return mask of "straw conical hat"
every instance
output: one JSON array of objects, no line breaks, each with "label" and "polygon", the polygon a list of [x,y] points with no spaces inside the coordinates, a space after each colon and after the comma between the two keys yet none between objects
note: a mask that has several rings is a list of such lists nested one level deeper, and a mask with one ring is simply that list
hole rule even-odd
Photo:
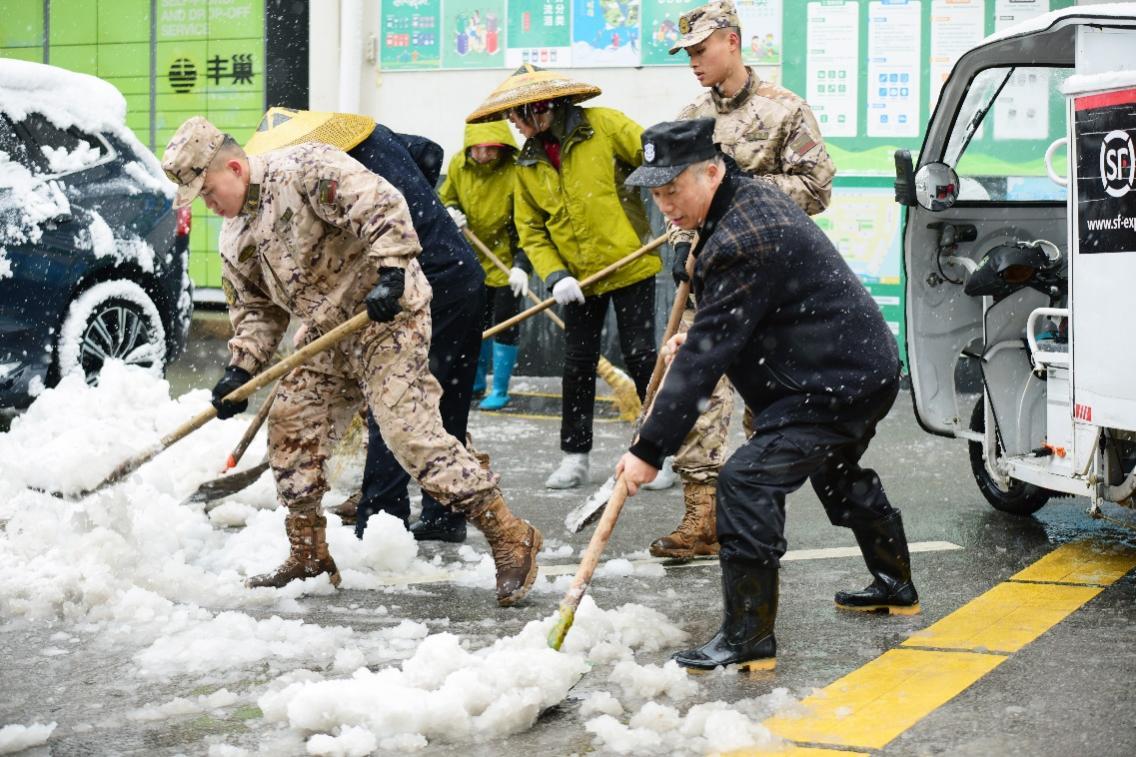
[{"label": "straw conical hat", "polygon": [[602,94],[599,87],[573,80],[561,73],[540,68],[526,63],[495,89],[483,103],[465,119],[468,124],[502,119],[509,108],[555,98],[566,98],[575,104]]},{"label": "straw conical hat", "polygon": [[353,114],[307,111],[272,106],[263,116],[256,131],[245,146],[246,153],[252,155],[307,142],[322,142],[346,151],[351,149],[368,137],[374,129],[376,122],[370,117]]}]

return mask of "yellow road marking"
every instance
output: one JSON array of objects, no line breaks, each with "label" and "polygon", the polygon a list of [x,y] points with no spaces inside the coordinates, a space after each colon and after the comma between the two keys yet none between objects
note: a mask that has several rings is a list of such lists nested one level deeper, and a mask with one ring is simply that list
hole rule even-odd
[{"label": "yellow road marking", "polygon": [[[560,421],[561,415],[540,414],[499,411],[492,411],[480,410],[479,413],[485,415],[514,418],[533,420],[551,420]],[[593,423],[626,423],[620,418],[594,418]]]},{"label": "yellow road marking", "polygon": [[776,735],[790,740],[872,749],[879,749],[999,665],[1006,657],[982,654],[893,649],[817,693],[801,701],[804,716],[778,715],[766,720],[763,724]]},{"label": "yellow road marking", "polygon": [[1136,549],[1122,544],[1108,544],[1090,540],[1067,544],[1049,554],[1012,577],[1011,580],[1081,584],[1108,586],[1115,582],[1136,567]]},{"label": "yellow road marking", "polygon": [[755,757],[768,755],[778,757],[834,757],[865,754],[864,752],[841,749],[828,749],[817,747],[806,747],[790,744],[783,747],[772,747],[764,749],[749,748],[728,753],[733,757]]},{"label": "yellow road marking", "polygon": [[906,647],[929,647],[945,649],[1002,652],[1009,653],[1018,651],[1060,622],[1102,591],[1099,587],[1015,583],[1007,582],[996,586],[936,623],[910,637],[902,645]]},{"label": "yellow road marking", "polygon": [[[511,391],[510,394],[518,396],[545,398],[561,399],[563,395],[551,392],[529,391]],[[595,398],[596,401],[615,403],[617,399],[612,395],[597,395]]]},{"label": "yellow road marking", "polygon": [[[1136,548],[1125,545],[1101,544],[1090,540],[1063,545],[1025,569],[884,654],[802,701],[795,711],[772,716],[762,724],[780,737],[806,743],[810,749],[827,746],[878,750],[1013,655],[1136,567]],[[741,756],[768,753],[743,749],[730,754]]]}]

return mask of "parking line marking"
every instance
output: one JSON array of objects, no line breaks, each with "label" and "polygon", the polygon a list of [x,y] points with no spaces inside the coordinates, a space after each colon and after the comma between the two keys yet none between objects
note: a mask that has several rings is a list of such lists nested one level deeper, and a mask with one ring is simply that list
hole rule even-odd
[{"label": "parking line marking", "polygon": [[806,717],[774,716],[763,723],[774,734],[790,740],[872,749],[880,749],[928,714],[944,704],[1002,663],[1007,657],[983,654],[900,649],[893,649],[817,693],[805,698],[800,704],[808,713]]},{"label": "parking line marking", "polygon": [[[429,572],[411,575],[398,575],[378,578],[378,583],[385,586],[394,586],[451,581],[456,575],[453,571],[443,570],[436,570]],[[791,561],[856,557],[860,556],[859,549],[854,547],[797,550],[790,550],[782,557],[782,561]],[[667,558],[651,558],[629,560],[632,566],[660,564],[669,569],[682,568],[700,568],[718,565],[717,557],[700,557],[685,563],[676,562]],[[933,541],[912,543],[908,546],[911,552],[922,552],[956,550],[963,548],[949,542]],[[540,565],[538,573],[542,576],[574,575],[578,569],[578,563]],[[606,561],[600,565],[596,572],[601,571]]]},{"label": "parking line marking", "polygon": [[[1023,648],[1136,567],[1136,548],[1088,540],[1062,545],[1027,568],[872,661],[803,700],[793,712],[773,716],[762,723],[778,736],[811,745],[871,749],[880,749],[931,712],[952,699]],[[760,750],[741,750],[729,753],[737,757],[767,753]]]},{"label": "parking line marking", "polygon": [[1039,637],[1104,590],[1098,587],[1006,582],[996,586],[941,620],[909,637],[901,646],[957,650],[987,651],[1010,653],[1018,651]]},{"label": "parking line marking", "polygon": [[1011,577],[1011,580],[1107,586],[1114,583],[1136,567],[1136,550],[1126,545],[1105,543],[1093,539],[1064,545]]}]

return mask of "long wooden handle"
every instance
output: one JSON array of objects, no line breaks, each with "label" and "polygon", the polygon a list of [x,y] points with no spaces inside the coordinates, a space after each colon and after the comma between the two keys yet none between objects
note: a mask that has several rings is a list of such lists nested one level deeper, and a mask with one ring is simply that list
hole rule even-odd
[{"label": "long wooden handle", "polygon": [[[614,272],[649,253],[666,242],[666,235],[657,238],[621,259],[579,282],[581,289],[585,288],[601,280]],[[557,302],[551,297],[509,319],[500,323],[485,331],[482,336],[483,340],[491,338],[497,334],[551,307]]]},{"label": "long wooden handle", "polygon": [[222,474],[236,467],[258,432],[265,422],[274,401],[279,387],[279,382],[271,391],[260,407],[254,418],[250,423],[239,441],[227,458]]},{"label": "long wooden handle", "polygon": [[[226,401],[239,401],[247,398],[263,387],[281,377],[316,354],[332,346],[351,334],[367,325],[370,321],[365,311],[346,321],[258,375],[225,397]],[[83,491],[73,496],[84,497],[120,480],[173,444],[199,428],[217,415],[216,409],[212,406],[161,438],[158,443],[120,464],[108,477],[91,489]]]},{"label": "long wooden handle", "polygon": [[686,264],[687,279],[680,284],[676,291],[675,299],[670,311],[661,344],[657,354],[656,362],[644,396],[643,411],[640,417],[640,422],[645,419],[650,407],[661,384],[666,368],[666,362],[664,349],[668,341],[677,333],[691,288],[690,282],[696,260],[693,255],[689,255]]},{"label": "long wooden handle", "polygon": [[628,490],[624,477],[620,475],[612,496],[608,503],[585,552],[571,585],[560,604],[558,620],[549,633],[548,642],[551,648],[559,650],[574,620],[574,614],[589,586],[599,560],[611,537],[622,508],[628,495]]},{"label": "long wooden handle", "polygon": [[[510,268],[505,265],[469,228],[465,227],[463,232],[469,242],[475,246],[494,266],[507,275],[511,273]],[[564,322],[557,314],[550,310],[545,310],[546,315],[563,330],[566,326]],[[530,301],[537,305],[542,305],[542,300],[529,289],[526,294]]]}]

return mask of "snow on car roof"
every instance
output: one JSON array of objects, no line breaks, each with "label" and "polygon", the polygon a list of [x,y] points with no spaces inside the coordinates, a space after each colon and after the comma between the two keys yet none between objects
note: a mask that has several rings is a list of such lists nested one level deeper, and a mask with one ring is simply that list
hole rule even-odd
[{"label": "snow on car roof", "polygon": [[172,198],[177,188],[165,177],[158,160],[150,150],[142,144],[125,123],[127,105],[124,96],[111,84],[100,78],[49,65],[12,59],[0,59],[0,111],[15,121],[22,121],[31,113],[40,114],[61,130],[76,127],[88,132],[110,133],[132,148],[144,165],[145,172],[150,178],[149,185]]},{"label": "snow on car roof", "polygon": [[77,126],[89,130],[118,130],[125,126],[126,102],[122,94],[112,85],[97,77],[73,72],[54,66],[12,59],[0,60],[0,110],[16,121],[23,120],[30,113],[39,113],[61,129]]},{"label": "snow on car roof", "polygon": [[977,47],[981,47],[994,42],[1013,37],[1030,34],[1048,29],[1060,21],[1072,17],[1088,19],[1111,18],[1136,20],[1136,3],[1129,2],[1125,3],[1110,3],[1087,6],[1073,6],[1045,13],[1029,19],[995,33],[985,38]]}]

